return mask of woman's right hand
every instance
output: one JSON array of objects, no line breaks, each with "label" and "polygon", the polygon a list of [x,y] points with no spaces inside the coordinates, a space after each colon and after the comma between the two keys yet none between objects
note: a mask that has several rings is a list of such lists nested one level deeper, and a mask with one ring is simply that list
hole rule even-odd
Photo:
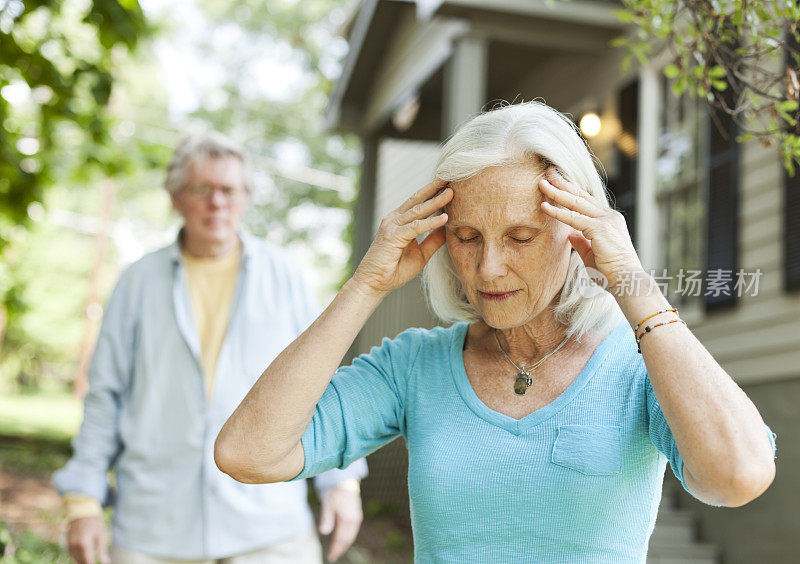
[{"label": "woman's right hand", "polygon": [[[396,209],[385,216],[380,225],[374,240],[352,277],[353,281],[363,291],[384,295],[402,286],[420,273],[425,265],[432,256],[445,242],[444,226],[448,218],[446,213],[430,217],[429,216],[447,204],[453,197],[453,189],[446,187],[447,181],[435,180],[417,192]],[[433,230],[421,243],[417,243],[416,237],[430,230]]]}]

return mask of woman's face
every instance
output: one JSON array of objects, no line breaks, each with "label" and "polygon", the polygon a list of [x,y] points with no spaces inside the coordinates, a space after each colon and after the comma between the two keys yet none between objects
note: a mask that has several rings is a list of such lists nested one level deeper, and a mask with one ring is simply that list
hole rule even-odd
[{"label": "woman's face", "polygon": [[489,326],[504,329],[521,326],[538,316],[557,296],[565,281],[570,257],[571,246],[567,237],[574,229],[543,214],[538,206],[544,197],[538,188],[538,182],[545,170],[530,163],[487,168],[475,177],[450,184],[454,191],[453,199],[446,207],[449,219],[446,225],[446,243],[469,302]]}]

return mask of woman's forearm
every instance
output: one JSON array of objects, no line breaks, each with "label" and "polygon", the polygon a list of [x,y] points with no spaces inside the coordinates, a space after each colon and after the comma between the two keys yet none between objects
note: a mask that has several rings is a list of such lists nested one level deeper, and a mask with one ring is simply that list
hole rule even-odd
[{"label": "woman's forearm", "polygon": [[[718,505],[738,506],[748,502],[762,493],[773,480],[775,468],[763,420],[754,404],[691,332],[682,323],[672,323],[657,328],[641,339],[641,350],[650,380],[684,462],[684,476],[689,487],[697,497]],[[637,295],[615,296],[632,327],[650,314],[672,307],[649,276],[642,272],[643,290]],[[675,313],[668,312],[649,319],[644,325],[652,325],[675,318]]]},{"label": "woman's forearm", "polygon": [[220,469],[240,481],[252,483],[274,482],[290,479],[302,470],[304,459],[300,441],[313,415],[315,407],[348,349],[366,321],[382,300],[383,295],[361,287],[350,279],[314,323],[278,356],[265,371],[223,427],[215,443],[215,460]]},{"label": "woman's forearm", "polygon": [[[684,324],[675,322],[655,328],[641,339],[641,351],[651,383],[684,463],[684,475],[687,485],[698,498],[717,505],[741,505],[757,497],[767,488],[774,478],[775,466],[763,421],[756,407]],[[585,266],[598,270],[610,282],[610,289],[632,327],[652,314],[671,307],[653,279],[645,272],[632,241],[624,215],[609,206],[605,198],[598,197],[560,175],[556,168],[549,168],[538,187],[546,197],[539,205],[543,212],[576,230],[568,236],[570,244],[579,254]],[[646,322],[648,326],[675,319],[674,312],[657,314]],[[638,291],[634,293],[617,291],[624,287]]]},{"label": "woman's forearm", "polygon": [[[352,277],[316,321],[273,361],[222,428],[215,445],[215,461],[220,469],[241,482],[260,483],[288,480],[299,474],[304,465],[304,454],[300,441],[312,418],[316,405],[357,334],[384,297],[419,274],[429,259],[445,242],[444,226],[448,215],[435,213],[451,200],[454,192],[443,181],[435,180],[416,192],[399,207],[383,217],[373,242]],[[421,243],[417,238],[427,232]]]}]

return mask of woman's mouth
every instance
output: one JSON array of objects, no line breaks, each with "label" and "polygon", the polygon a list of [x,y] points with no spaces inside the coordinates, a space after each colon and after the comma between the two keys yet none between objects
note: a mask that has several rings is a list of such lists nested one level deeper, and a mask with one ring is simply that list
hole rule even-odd
[{"label": "woman's mouth", "polygon": [[501,301],[509,298],[519,292],[519,290],[515,290],[507,292],[487,292],[479,291],[480,296],[484,299],[492,301]]}]

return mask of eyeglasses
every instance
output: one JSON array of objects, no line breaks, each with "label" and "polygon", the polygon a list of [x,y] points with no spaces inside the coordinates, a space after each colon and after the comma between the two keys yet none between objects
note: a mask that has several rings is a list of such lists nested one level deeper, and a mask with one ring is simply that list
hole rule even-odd
[{"label": "eyeglasses", "polygon": [[239,197],[246,192],[246,189],[229,186],[195,185],[197,186],[186,186],[182,189],[189,195],[198,199],[210,198],[216,191],[220,192],[222,196],[229,200]]}]

